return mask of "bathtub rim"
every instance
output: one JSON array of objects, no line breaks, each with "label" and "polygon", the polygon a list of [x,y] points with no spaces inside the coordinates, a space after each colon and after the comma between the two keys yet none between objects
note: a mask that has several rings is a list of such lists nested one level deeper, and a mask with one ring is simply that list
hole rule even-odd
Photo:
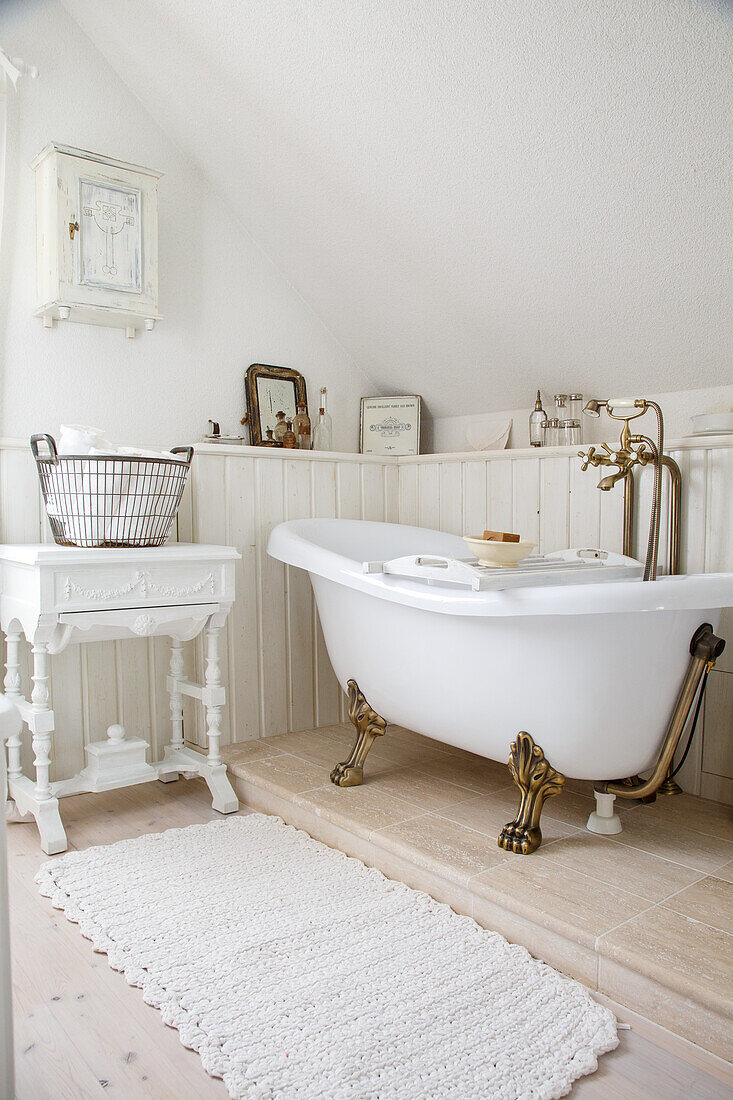
[{"label": "bathtub rim", "polygon": [[[287,521],[276,526],[271,533],[267,549],[270,556],[292,567],[298,568],[381,599],[442,614],[487,617],[638,613],[664,611],[721,609],[733,605],[733,573],[695,574],[661,578],[647,584],[638,579],[631,580],[478,592],[432,586],[382,574],[364,574],[363,559],[350,558],[313,539],[316,532],[327,541],[328,531],[348,528],[356,537],[360,528],[387,535],[396,528],[426,537],[437,536],[444,545],[446,539],[455,539],[456,554],[461,553],[462,539],[433,529],[363,520],[309,518]],[[437,552],[427,544],[422,553]],[[385,558],[397,555],[387,550]]]}]

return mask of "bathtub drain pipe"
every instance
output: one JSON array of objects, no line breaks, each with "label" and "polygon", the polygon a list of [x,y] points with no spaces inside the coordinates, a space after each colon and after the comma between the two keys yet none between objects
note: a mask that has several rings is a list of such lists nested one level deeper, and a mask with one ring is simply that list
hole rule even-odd
[{"label": "bathtub drain pipe", "polygon": [[623,797],[629,799],[642,799],[654,794],[668,775],[678,744],[702,681],[703,687],[708,673],[725,648],[725,641],[714,634],[711,624],[705,623],[700,626],[693,636],[690,645],[691,658],[677,700],[657,762],[650,778],[638,786],[630,787],[618,781],[606,781],[595,784],[596,794]]}]

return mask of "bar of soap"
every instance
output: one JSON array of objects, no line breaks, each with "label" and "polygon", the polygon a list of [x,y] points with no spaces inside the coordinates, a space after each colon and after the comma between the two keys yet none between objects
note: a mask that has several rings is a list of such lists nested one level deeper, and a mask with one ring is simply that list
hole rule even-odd
[{"label": "bar of soap", "polygon": [[484,530],[482,539],[488,541],[511,543],[518,543],[520,540],[520,535],[512,533]]}]

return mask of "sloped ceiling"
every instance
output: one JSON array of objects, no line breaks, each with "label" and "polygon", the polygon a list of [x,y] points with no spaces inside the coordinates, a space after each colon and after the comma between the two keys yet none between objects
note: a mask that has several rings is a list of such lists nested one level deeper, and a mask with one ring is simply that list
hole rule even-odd
[{"label": "sloped ceiling", "polygon": [[68,10],[157,121],[204,170],[232,212],[384,392],[421,392],[435,415],[526,406],[536,387],[606,388],[660,391],[732,382],[729,363],[731,298],[729,199],[726,182],[730,116],[731,6],[695,0],[452,0],[127,0],[120,4],[63,0]]}]

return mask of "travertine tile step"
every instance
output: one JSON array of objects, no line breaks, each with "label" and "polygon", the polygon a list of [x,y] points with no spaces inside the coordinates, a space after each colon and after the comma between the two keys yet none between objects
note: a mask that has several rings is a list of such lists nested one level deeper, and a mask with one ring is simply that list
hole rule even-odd
[{"label": "travertine tile step", "polygon": [[353,741],[353,728],[347,723],[230,745],[223,753],[241,800],[261,811],[275,813],[324,841],[468,913],[581,981],[726,1059],[733,1049],[733,808],[686,794],[658,799],[652,806],[617,800],[624,831],[611,838],[588,833],[584,825],[594,805],[591,784],[570,780],[563,794],[548,801],[542,816],[543,846],[530,857],[516,856],[497,847],[497,833],[515,814],[518,798],[507,767],[394,726],[372,746],[362,787],[336,788],[328,778],[333,765],[347,757]]}]

